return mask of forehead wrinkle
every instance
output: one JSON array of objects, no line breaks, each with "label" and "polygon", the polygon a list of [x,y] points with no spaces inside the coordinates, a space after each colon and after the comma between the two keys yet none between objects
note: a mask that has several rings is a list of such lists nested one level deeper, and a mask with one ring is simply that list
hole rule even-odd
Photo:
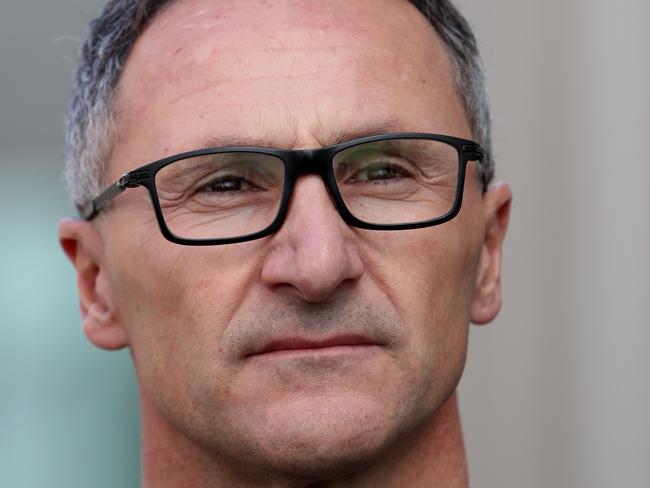
[{"label": "forehead wrinkle", "polygon": [[[272,105],[274,89],[281,90],[287,82],[305,83],[318,78],[342,66],[355,66],[354,70],[343,70],[339,81],[376,82],[387,82],[380,70],[373,68],[378,65],[369,60],[367,50],[360,54],[347,52],[343,55],[321,61],[311,65],[295,61],[287,50],[279,50],[286,55],[274,58],[275,62],[268,68],[267,73],[259,74],[259,63],[255,63],[256,59],[264,60],[268,55],[260,56],[265,50],[248,51],[239,49],[222,56],[215,55],[214,69],[205,72],[205,76],[190,81],[183,75],[199,66],[195,62],[186,60],[184,64],[176,64],[174,70],[165,70],[163,74],[152,66],[144,68],[144,73],[131,81],[141,86],[141,90],[128,90],[134,94],[140,93],[152,78],[161,89],[156,91],[149,91],[149,97],[166,98],[166,107],[175,104],[182,106],[184,98],[200,98],[203,93],[213,91],[226,94],[239,92],[243,100],[249,99],[248,92],[261,93],[259,98],[263,99],[264,90]],[[400,57],[381,48],[373,48],[373,57],[385,64],[388,53],[391,62],[396,62],[403,66],[401,70],[405,75],[393,82],[408,82],[411,78],[407,75],[411,70]],[[136,113],[145,113],[148,103],[140,96],[133,99],[133,95],[126,105]],[[313,94],[313,99],[317,99],[331,89],[327,88]],[[254,73],[246,69],[247,65],[254,65],[258,71]],[[217,97],[219,103],[229,97],[225,97]],[[309,47],[299,49],[311,52]],[[317,54],[309,58],[320,58]],[[215,93],[208,93],[213,98]],[[301,106],[305,102],[295,105]]]},{"label": "forehead wrinkle", "polygon": [[[242,82],[256,82],[275,81],[280,82],[284,80],[279,80],[277,75],[260,75],[254,76],[236,75],[218,80],[205,81],[197,86],[191,86],[179,92],[174,96],[168,99],[168,103],[174,104],[179,102],[190,95],[194,96],[198,96],[205,92],[217,89],[228,90],[230,86],[237,88],[241,87]],[[330,71],[331,68],[306,69],[301,72],[296,73],[286,76],[287,79],[296,79],[305,78],[309,81],[320,74]],[[382,80],[378,77],[376,78],[363,78],[368,81]],[[271,100],[268,104],[274,104]]]},{"label": "forehead wrinkle", "polygon": [[[377,67],[391,62],[404,75],[393,82],[411,81],[413,71],[418,71],[413,61],[390,50],[377,47],[364,47],[363,52],[347,49],[332,48],[320,46],[304,46],[278,49],[264,48],[214,48],[210,60],[211,68],[207,73],[204,67],[206,60],[187,56],[171,63],[172,68],[161,74],[158,66],[149,65],[139,83],[144,84],[149,76],[154,77],[158,83],[172,88],[175,94],[170,100],[175,102],[191,94],[200,95],[201,92],[211,89],[244,89],[242,83],[255,84],[267,83],[268,88],[272,88],[272,83],[303,82],[317,78],[340,67],[352,67],[356,68],[342,72],[345,79],[362,79],[366,81],[387,81],[382,75],[383,71]],[[188,85],[186,73],[200,69],[207,75]],[[320,55],[319,51],[333,52],[339,50],[334,56],[325,57]],[[265,67],[264,62],[271,58],[275,61],[271,64]],[[177,57],[167,53],[167,57]]]}]

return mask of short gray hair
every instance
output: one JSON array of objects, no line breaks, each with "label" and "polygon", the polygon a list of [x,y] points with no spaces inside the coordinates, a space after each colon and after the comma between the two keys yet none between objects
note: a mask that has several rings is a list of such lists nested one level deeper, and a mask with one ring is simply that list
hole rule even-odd
[{"label": "short gray hair", "polygon": [[[104,185],[105,164],[109,157],[115,135],[114,98],[125,63],[135,42],[156,14],[174,0],[110,0],[99,16],[90,23],[88,36],[82,47],[80,61],[75,78],[73,99],[70,104],[66,126],[66,153],[65,176],[72,200],[79,210],[102,192]],[[449,0],[409,0],[428,20],[442,40],[453,64],[457,90],[475,138],[485,152],[482,180],[486,186],[492,179],[494,174],[490,129],[491,124],[484,79],[483,66],[475,38],[469,25],[465,19]]]}]

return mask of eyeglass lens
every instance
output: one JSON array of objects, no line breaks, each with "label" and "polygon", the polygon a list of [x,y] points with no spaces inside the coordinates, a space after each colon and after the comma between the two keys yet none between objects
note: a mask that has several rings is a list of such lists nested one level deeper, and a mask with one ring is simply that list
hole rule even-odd
[{"label": "eyeglass lens", "polygon": [[455,147],[439,141],[422,139],[393,139],[354,146],[337,153],[334,158],[334,171],[341,196],[348,210],[358,219],[368,223],[382,225],[410,224],[431,220],[445,215],[452,209],[456,196],[458,172],[458,153]]}]

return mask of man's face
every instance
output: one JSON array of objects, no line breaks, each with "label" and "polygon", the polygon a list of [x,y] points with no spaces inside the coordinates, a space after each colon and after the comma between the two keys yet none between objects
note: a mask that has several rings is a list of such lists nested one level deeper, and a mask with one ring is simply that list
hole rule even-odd
[{"label": "man's face", "polygon": [[[484,238],[484,203],[471,162],[461,213],[445,225],[412,231],[380,232],[350,228],[339,217],[319,176],[304,176],[296,184],[285,224],[277,234],[253,242],[213,247],[184,247],[166,241],[159,232],[148,194],[142,188],[124,193],[96,223],[102,240],[97,288],[133,355],[142,394],[170,426],[197,444],[233,460],[309,473],[363,460],[426,424],[456,387],[464,364],[470,309],[475,298]],[[282,148],[313,148],[331,144],[342,135],[364,135],[392,131],[417,131],[473,138],[453,83],[451,64],[428,21],[406,0],[335,0],[324,2],[178,0],[160,13],[137,43],[127,63],[117,98],[119,136],[109,160],[107,179],[112,181],[138,165],[177,153],[214,145],[261,145]],[[313,345],[332,345],[347,345],[312,350]]]}]

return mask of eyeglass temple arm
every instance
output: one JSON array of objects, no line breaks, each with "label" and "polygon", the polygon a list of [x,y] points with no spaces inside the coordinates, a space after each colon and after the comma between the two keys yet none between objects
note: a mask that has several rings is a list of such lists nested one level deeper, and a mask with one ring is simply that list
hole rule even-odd
[{"label": "eyeglass temple arm", "polygon": [[96,198],[81,209],[81,216],[84,220],[89,221],[95,218],[108,203],[123,192],[128,188],[138,186],[138,184],[130,173],[122,175],[119,180],[109,187]]}]

